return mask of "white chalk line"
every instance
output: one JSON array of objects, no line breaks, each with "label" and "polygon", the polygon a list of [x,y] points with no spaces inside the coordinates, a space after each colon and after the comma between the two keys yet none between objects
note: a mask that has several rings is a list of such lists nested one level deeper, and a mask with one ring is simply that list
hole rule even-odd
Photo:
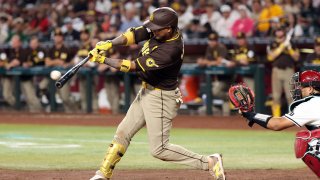
[{"label": "white chalk line", "polygon": [[[11,148],[40,148],[44,149],[55,148],[79,148],[83,146],[79,144],[76,144],[77,142],[82,143],[80,142],[99,143],[103,143],[107,144],[111,142],[113,140],[103,140],[83,139],[68,139],[62,138],[64,139],[58,138],[49,138],[29,137],[21,137],[21,136],[17,138],[13,137],[4,138],[0,138],[0,145],[2,145]],[[40,143],[35,141],[55,142],[64,142],[70,142],[70,141],[74,144],[66,144],[46,143]],[[147,142],[132,141],[131,144],[147,144]],[[16,142],[16,140],[27,140],[32,142]],[[15,139],[15,142],[11,141]],[[10,139],[10,141],[7,140]]]}]

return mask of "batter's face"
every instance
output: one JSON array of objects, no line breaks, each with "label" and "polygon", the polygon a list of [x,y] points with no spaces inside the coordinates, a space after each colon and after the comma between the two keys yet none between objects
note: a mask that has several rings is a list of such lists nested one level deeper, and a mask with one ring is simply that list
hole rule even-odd
[{"label": "batter's face", "polygon": [[165,27],[167,28],[163,28],[158,30],[152,30],[152,32],[154,35],[155,39],[160,40],[158,41],[163,41],[167,40],[171,38],[172,30],[170,27]]}]

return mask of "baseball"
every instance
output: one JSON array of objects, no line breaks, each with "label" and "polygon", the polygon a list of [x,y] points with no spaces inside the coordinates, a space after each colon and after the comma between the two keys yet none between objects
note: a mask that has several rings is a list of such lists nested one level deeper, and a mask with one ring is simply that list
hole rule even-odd
[{"label": "baseball", "polygon": [[61,72],[56,70],[52,70],[54,71],[51,71],[50,75],[51,79],[56,80],[58,80],[61,76]]}]

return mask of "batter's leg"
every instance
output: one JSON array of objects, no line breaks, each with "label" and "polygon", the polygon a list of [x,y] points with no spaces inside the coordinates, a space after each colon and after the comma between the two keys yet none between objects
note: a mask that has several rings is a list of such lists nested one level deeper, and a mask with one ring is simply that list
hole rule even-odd
[{"label": "batter's leg", "polygon": [[170,144],[169,141],[170,132],[172,125],[172,119],[177,115],[177,111],[179,106],[176,101],[181,95],[179,90],[173,91],[152,90],[147,90],[146,96],[142,99],[142,104],[146,121],[148,135],[151,154],[155,157],[164,161],[168,161],[172,162],[186,165],[194,167],[198,169],[208,170],[208,157],[195,153],[184,148],[178,145]]},{"label": "batter's leg", "polygon": [[118,127],[115,135],[113,141],[109,147],[107,151],[104,159],[100,168],[100,171],[97,171],[96,176],[98,176],[101,174],[106,178],[111,178],[113,173],[113,169],[115,168],[116,163],[120,161],[121,158],[124,154],[130,143],[131,139],[145,124],[144,116],[143,114],[143,110],[140,103],[141,103],[141,94],[142,92],[140,91],[137,96],[133,103],[131,105],[125,117],[121,122]]}]

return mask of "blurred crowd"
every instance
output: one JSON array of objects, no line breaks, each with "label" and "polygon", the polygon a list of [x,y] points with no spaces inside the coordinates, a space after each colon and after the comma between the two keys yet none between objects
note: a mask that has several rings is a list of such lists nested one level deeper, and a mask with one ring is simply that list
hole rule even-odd
[{"label": "blurred crowd", "polygon": [[84,29],[88,30],[91,38],[96,37],[102,40],[109,39],[124,31],[131,26],[137,26],[141,25],[155,8],[160,7],[167,6],[171,7],[179,13],[179,28],[186,34],[185,38],[205,38],[212,32],[216,32],[222,37],[235,37],[238,32],[243,32],[248,36],[257,36],[261,37],[270,36],[277,25],[282,24],[289,28],[295,28],[294,36],[313,36],[319,34],[320,30],[320,0],[207,0],[126,0],[117,1],[107,0],[17,0],[0,0],[0,44],[8,43],[15,34],[19,35],[23,43],[29,40],[32,36],[36,35],[40,41],[47,41],[52,40],[53,36],[52,34],[55,28],[60,27],[67,41],[80,40],[80,31]]},{"label": "blurred crowd", "polygon": [[[267,47],[264,59],[271,76],[272,92],[272,111],[275,116],[279,115],[282,103],[281,98],[284,93],[288,104],[290,101],[290,86],[285,84],[299,65],[307,64],[320,65],[320,38],[316,38],[320,33],[320,0],[224,0],[171,0],[124,0],[120,1],[98,0],[0,0],[0,67],[8,69],[19,67],[27,68],[36,66],[57,67],[65,68],[70,67],[86,56],[96,43],[102,40],[111,39],[119,35],[131,27],[140,26],[157,7],[170,6],[179,13],[179,27],[184,34],[184,39],[206,39],[207,47],[205,54],[193,58],[193,62],[200,68],[219,66],[230,68],[238,66],[246,66],[262,62],[257,55],[254,48],[246,40],[251,37],[259,37],[263,39],[267,37],[274,38]],[[24,76],[21,80],[21,89],[30,111],[35,112],[44,111],[43,106],[48,104],[48,87],[49,81],[47,77],[34,77]],[[106,92],[111,111],[116,114],[120,112],[121,90],[122,79],[117,75],[115,69],[104,65],[98,65],[87,63],[86,68],[94,68],[100,73],[110,73],[104,77],[102,85]],[[232,82],[243,81],[254,90],[254,75],[245,75],[240,78],[228,75],[217,75],[212,78],[213,87],[212,92],[214,98],[223,100],[222,111],[223,115],[229,115],[231,107],[228,103],[227,90]],[[80,102],[77,106],[71,94],[72,81],[57,91],[58,98],[62,102],[64,111],[69,112],[75,112],[79,109],[84,113],[87,107],[85,90],[88,85],[84,76],[78,76],[79,97]],[[202,77],[184,75],[180,81],[185,103],[203,103],[199,86]],[[314,48],[308,50],[308,56],[301,61],[301,50],[285,38],[292,28],[292,37],[308,37],[315,40]],[[1,76],[1,83],[2,97],[8,105],[14,106],[16,102],[14,94],[14,82],[12,76]],[[140,48],[139,45],[131,45],[124,53],[115,48],[106,53],[108,57],[133,59],[137,57]],[[92,107],[94,112],[98,111],[98,102],[97,87],[100,81],[96,77],[91,85],[93,102]],[[222,37],[236,39],[232,47],[228,47],[218,40]],[[76,48],[70,49],[65,45],[76,41]],[[47,43],[51,46],[40,46]]]}]

